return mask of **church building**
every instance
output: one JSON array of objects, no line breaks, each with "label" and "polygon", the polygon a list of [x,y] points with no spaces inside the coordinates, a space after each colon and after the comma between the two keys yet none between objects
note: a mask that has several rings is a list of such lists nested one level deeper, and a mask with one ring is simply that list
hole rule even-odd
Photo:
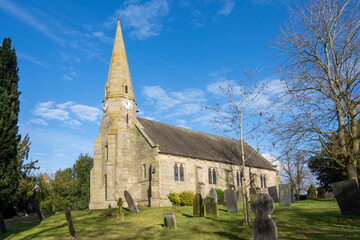
[{"label": "church building", "polygon": [[[90,209],[106,208],[110,204],[115,207],[119,197],[124,198],[124,190],[129,191],[138,205],[143,206],[167,206],[171,205],[167,195],[174,192],[179,193],[186,190],[206,195],[211,188],[230,189],[240,189],[243,184],[243,177],[240,172],[241,158],[236,146],[237,142],[231,139],[178,127],[137,117],[137,108],[119,19],[118,19],[116,32],[103,102],[103,115],[100,125],[99,134],[94,143],[94,165],[91,171],[90,188]],[[276,168],[249,145],[245,144],[244,152],[246,159],[245,178],[250,179],[246,184],[247,190],[250,185],[257,187],[263,192],[267,192],[267,187],[278,185],[279,181]]]}]

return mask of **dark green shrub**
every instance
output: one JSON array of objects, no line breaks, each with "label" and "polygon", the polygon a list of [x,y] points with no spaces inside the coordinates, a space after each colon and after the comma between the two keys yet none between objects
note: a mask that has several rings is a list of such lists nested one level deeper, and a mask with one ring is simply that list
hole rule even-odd
[{"label": "dark green shrub", "polygon": [[317,197],[316,190],[316,188],[312,185],[311,185],[308,190],[308,193],[307,194],[309,199],[313,199]]},{"label": "dark green shrub", "polygon": [[217,194],[217,198],[220,199],[224,199],[224,191],[221,189],[215,189],[215,190]]},{"label": "dark green shrub", "polygon": [[182,191],[179,195],[181,201],[180,204],[182,206],[192,206],[193,204],[193,200],[195,196],[195,194],[193,192],[189,191]]},{"label": "dark green shrub", "polygon": [[178,206],[180,205],[181,201],[181,200],[178,194],[176,193],[170,193],[168,196],[169,200],[171,201],[173,205]]},{"label": "dark green shrub", "polygon": [[317,190],[318,196],[316,197],[321,198],[326,198],[326,189],[323,187],[319,187]]}]

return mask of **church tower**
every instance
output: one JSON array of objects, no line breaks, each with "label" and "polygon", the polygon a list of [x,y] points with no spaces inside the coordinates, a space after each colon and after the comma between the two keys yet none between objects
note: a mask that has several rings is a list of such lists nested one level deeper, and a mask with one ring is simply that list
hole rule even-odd
[{"label": "church tower", "polygon": [[99,134],[94,143],[94,166],[91,171],[90,198],[90,208],[103,208],[110,204],[115,206],[119,197],[123,197],[124,190],[130,190],[131,186],[136,186],[137,181],[136,176],[137,163],[136,160],[136,130],[135,128],[137,108],[128,65],[122,33],[119,19],[118,18],[116,32],[108,75],[107,81],[105,87],[105,93],[103,101],[103,116],[100,125]]}]

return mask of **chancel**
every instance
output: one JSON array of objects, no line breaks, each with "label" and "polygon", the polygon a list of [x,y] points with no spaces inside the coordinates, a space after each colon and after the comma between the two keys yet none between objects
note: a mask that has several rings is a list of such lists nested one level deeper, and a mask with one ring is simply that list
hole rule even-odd
[{"label": "chancel", "polygon": [[186,190],[201,194],[205,196],[211,188],[240,190],[243,186],[242,178],[251,179],[246,185],[260,188],[260,192],[267,192],[267,187],[276,186],[280,183],[276,168],[249,145],[245,144],[244,155],[248,158],[246,162],[245,177],[240,173],[241,165],[241,158],[236,146],[237,142],[231,139],[169,125],[136,117],[137,107],[132,83],[119,19],[118,19],[115,37],[103,102],[103,115],[100,125],[99,135],[94,142],[94,165],[91,171],[90,194],[90,209],[105,208],[111,203],[114,207],[120,198],[125,198],[124,191],[131,193],[135,203],[144,206],[167,206],[171,205],[167,195],[173,192],[177,193]]}]

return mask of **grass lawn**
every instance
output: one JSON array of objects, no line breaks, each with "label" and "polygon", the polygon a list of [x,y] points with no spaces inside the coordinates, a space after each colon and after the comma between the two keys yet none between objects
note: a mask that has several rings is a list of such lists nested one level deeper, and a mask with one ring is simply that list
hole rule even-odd
[{"label": "grass lawn", "polygon": [[[108,210],[94,210],[72,211],[76,232],[79,239],[251,239],[251,227],[241,227],[240,222],[243,217],[241,205],[238,213],[228,213],[223,206],[219,206],[220,217],[216,218],[192,218],[192,207],[183,207],[139,208],[141,213],[134,213],[124,210],[125,222],[116,221],[116,208],[112,209],[113,217],[106,217]],[[360,215],[354,215],[342,216],[335,200],[304,200],[290,206],[277,206],[272,216],[278,228],[279,239],[321,239],[332,240],[360,239]],[[64,212],[49,217],[42,223],[38,220],[29,220],[25,218],[21,221],[7,221],[8,233],[0,235],[0,239],[71,239]],[[178,227],[174,230],[163,228],[162,214],[166,212],[175,212]],[[252,221],[255,215],[251,215]]]}]

